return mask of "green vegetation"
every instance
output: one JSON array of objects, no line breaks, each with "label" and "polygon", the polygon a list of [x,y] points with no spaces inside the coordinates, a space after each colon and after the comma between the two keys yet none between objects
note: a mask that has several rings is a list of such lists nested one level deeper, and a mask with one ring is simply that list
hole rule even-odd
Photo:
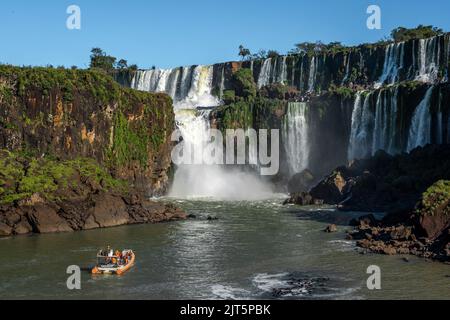
[{"label": "green vegetation", "polygon": [[436,214],[439,210],[445,215],[450,215],[450,181],[446,180],[440,180],[434,184],[425,191],[422,196],[421,207],[418,212],[424,215],[428,215],[432,216]]},{"label": "green vegetation", "polygon": [[98,69],[110,74],[117,70],[122,71],[126,70],[130,70],[134,71],[138,69],[137,65],[133,64],[133,65],[128,66],[128,61],[124,59],[119,60],[115,57],[111,56],[107,54],[100,48],[94,48],[91,50],[90,63],[90,69]]},{"label": "green vegetation", "polygon": [[[110,106],[113,111],[112,116],[114,127],[113,146],[106,146],[107,159],[111,166],[123,165],[130,165],[136,161],[143,167],[148,166],[149,154],[156,155],[167,136],[166,132],[173,128],[172,100],[164,94],[153,94],[121,87],[111,76],[98,69],[85,70],[44,68],[40,67],[35,68],[27,67],[23,68],[4,65],[0,65],[0,104],[17,111],[17,118],[0,118],[0,126],[7,129],[19,130],[18,124],[20,123],[31,130],[47,126],[47,119],[53,119],[52,109],[48,107],[48,113],[39,112],[37,115],[30,112],[24,106],[25,100],[31,98],[48,97],[47,101],[41,102],[47,105],[56,97],[61,99],[63,104],[72,103],[77,103],[78,108],[88,105]],[[66,114],[68,121],[70,120],[70,115]]]},{"label": "green vegetation", "polygon": [[[0,79],[9,84],[9,91],[8,96],[11,96],[13,92],[21,98],[25,98],[26,94],[32,92],[39,92],[44,96],[49,96],[51,92],[61,93],[64,101],[69,102],[73,101],[75,93],[85,94],[89,94],[102,104],[106,104],[118,98],[120,93],[120,86],[108,75],[95,70],[57,69],[45,67],[18,67],[7,65],[0,65]],[[1,89],[2,95],[5,89]]]},{"label": "green vegetation", "polygon": [[225,104],[230,104],[234,102],[235,102],[236,96],[235,91],[233,90],[225,90],[223,93],[222,100],[223,100]]},{"label": "green vegetation", "polygon": [[350,99],[354,97],[355,95],[355,91],[352,89],[348,87],[344,86],[337,86],[333,84],[331,84],[329,89],[329,93],[337,95],[342,97],[345,99]]},{"label": "green vegetation", "polygon": [[394,41],[397,42],[407,41],[413,39],[421,39],[428,38],[441,35],[445,32],[441,29],[430,25],[429,26],[419,25],[418,27],[409,29],[402,27],[396,28],[391,32],[391,36]]},{"label": "green vegetation", "polygon": [[20,152],[14,153],[3,149],[0,153],[0,204],[9,204],[13,202],[30,198],[32,195],[37,194],[42,198],[49,201],[62,200],[63,195],[65,190],[69,188],[78,188],[80,182],[89,181],[97,185],[100,189],[122,191],[126,190],[126,183],[121,180],[115,179],[109,174],[107,170],[99,166],[93,159],[81,158],[77,158],[73,160],[61,160],[50,157],[39,158],[33,157],[30,153]]},{"label": "green vegetation", "polygon": [[235,73],[234,72],[232,80],[234,87],[236,96],[242,97],[246,99],[252,98],[256,96],[257,88],[253,75],[250,69],[246,69],[242,68]]}]

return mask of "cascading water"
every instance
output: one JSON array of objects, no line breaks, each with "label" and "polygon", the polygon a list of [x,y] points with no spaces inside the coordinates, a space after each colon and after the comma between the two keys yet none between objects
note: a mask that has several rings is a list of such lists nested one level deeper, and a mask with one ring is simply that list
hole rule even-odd
[{"label": "cascading water", "polygon": [[[390,44],[386,47],[385,54],[385,59],[382,73],[378,81],[375,85],[376,89],[380,87],[384,84],[393,84],[396,82],[407,80],[414,80],[429,83],[436,83],[439,79],[439,71],[442,66],[447,74],[448,70],[447,65],[441,65],[440,57],[441,53],[441,48],[440,40],[440,36],[425,39],[411,40],[411,45],[407,52],[405,42],[395,43]],[[411,64],[405,67],[405,59],[407,54],[411,56]],[[442,48],[445,51],[450,51],[448,48]]]},{"label": "cascading water", "polygon": [[434,86],[430,86],[425,95],[423,99],[417,107],[412,118],[411,124],[408,137],[408,151],[410,151],[417,147],[426,145],[431,142],[431,123],[430,104]]},{"label": "cascading water", "polygon": [[267,85],[270,84],[271,73],[272,69],[272,60],[273,59],[269,58],[265,60],[264,61],[261,68],[261,69],[257,83],[258,88],[262,88],[262,87]]},{"label": "cascading water", "polygon": [[438,36],[433,38],[425,39],[419,39],[419,55],[418,59],[419,63],[418,69],[416,73],[416,80],[425,82],[434,83],[437,81],[439,73],[439,58],[440,54],[439,49]]},{"label": "cascading water", "polygon": [[380,90],[377,100],[375,115],[375,122],[373,136],[372,155],[376,153],[379,150],[383,150],[391,154],[394,154],[398,152],[395,140],[397,137],[397,127],[396,123],[397,117],[398,87],[394,87],[393,89],[385,90]]},{"label": "cascading water", "polygon": [[192,164],[182,164],[177,167],[169,196],[178,197],[189,197],[212,198],[224,200],[256,200],[270,198],[273,194],[271,188],[256,175],[233,167],[225,169],[224,165],[209,165],[203,163],[203,157],[206,148],[217,142],[210,141],[209,133],[210,125],[209,117],[210,111],[199,111],[197,107],[214,107],[220,104],[219,98],[212,95],[213,66],[197,66],[163,70],[138,71],[132,82],[132,87],[139,90],[166,92],[172,96],[175,101],[174,105],[175,119],[183,140],[183,150],[188,147],[191,152]]},{"label": "cascading water", "polygon": [[283,139],[283,144],[286,156],[286,161],[289,169],[289,173],[291,176],[308,168],[309,154],[308,132],[307,111],[307,104],[303,102],[288,102],[287,112],[284,119],[282,135]]},{"label": "cascading water", "polygon": [[399,75],[399,69],[403,68],[404,54],[404,50],[405,42],[400,42],[402,43],[397,43],[391,44],[386,47],[385,54],[385,60],[382,74],[376,86],[379,87],[383,84],[392,84],[398,81]]},{"label": "cascading water", "polygon": [[[352,121],[348,155],[348,159],[351,160],[369,157],[371,151],[371,138],[370,140],[371,127],[373,123],[373,116],[370,110],[370,100],[373,93],[358,92],[356,96],[352,116]],[[362,98],[365,94],[364,103]]]},{"label": "cascading water", "polygon": [[318,58],[317,60],[315,56],[313,56],[310,63],[309,77],[308,84],[308,90],[309,92],[313,92],[315,89],[315,85],[317,68],[317,64]]}]

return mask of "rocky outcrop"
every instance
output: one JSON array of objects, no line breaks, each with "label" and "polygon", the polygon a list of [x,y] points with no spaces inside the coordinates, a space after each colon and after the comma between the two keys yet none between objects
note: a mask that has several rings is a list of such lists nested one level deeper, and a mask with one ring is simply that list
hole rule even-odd
[{"label": "rocky outcrop", "polygon": [[154,94],[123,88],[108,75],[96,70],[70,70],[47,68],[21,68],[3,65],[0,68],[0,180],[0,236],[39,233],[66,232],[138,223],[153,223],[185,219],[187,214],[172,206],[147,200],[150,196],[163,194],[167,190],[171,173],[171,155],[172,144],[170,137],[174,127],[174,117],[171,98],[164,94]]},{"label": "rocky outcrop", "polygon": [[168,186],[171,167],[171,160],[170,156],[172,144],[170,137],[174,127],[174,114],[170,97],[164,94],[156,94],[123,88],[109,76],[100,71],[84,70],[70,70],[47,68],[23,68],[1,65],[0,71],[0,149],[14,151],[27,150],[38,156],[51,155],[63,159],[72,159],[76,157],[88,157],[107,167],[115,177],[127,180],[134,188],[150,196],[164,194]]},{"label": "rocky outcrop", "polygon": [[[341,210],[374,212],[392,212],[399,215],[403,212],[411,212],[427,188],[440,179],[450,179],[450,164],[442,159],[450,158],[450,145],[429,145],[425,147],[420,147],[407,154],[392,156],[380,150],[374,157],[364,160],[357,160],[347,167],[338,167],[315,187],[310,190],[309,195],[316,200],[322,200],[327,204],[338,205]],[[291,197],[296,198],[297,194]]]},{"label": "rocky outcrop", "polygon": [[126,197],[118,194],[102,193],[82,200],[71,200],[67,201],[41,204],[33,206],[19,205],[0,206],[0,236],[20,235],[33,232],[43,234],[47,233],[68,232],[142,223],[156,223],[187,219],[186,213],[173,206],[136,197],[131,203]]},{"label": "rocky outcrop", "polygon": [[353,162],[350,166],[338,168],[308,192],[293,194],[287,202],[305,205],[323,202],[327,204],[337,205],[340,210],[352,211],[383,212],[387,213],[380,222],[371,214],[363,216],[350,222],[356,229],[348,235],[350,239],[358,240],[358,246],[374,252],[388,254],[411,254],[443,261],[449,261],[450,257],[449,237],[450,215],[450,164],[446,159],[450,159],[450,145],[429,145],[414,150],[409,154],[391,156],[381,151],[372,158]]}]

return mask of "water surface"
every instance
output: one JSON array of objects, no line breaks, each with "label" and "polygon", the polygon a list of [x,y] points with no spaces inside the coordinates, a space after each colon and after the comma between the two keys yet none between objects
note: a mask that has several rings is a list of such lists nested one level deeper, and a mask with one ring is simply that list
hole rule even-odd
[{"label": "water surface", "polygon": [[[127,226],[72,233],[24,236],[0,239],[0,298],[39,299],[210,299],[392,299],[450,299],[450,271],[448,265],[412,257],[406,263],[400,256],[362,255],[353,242],[345,241],[346,222],[356,214],[335,212],[332,208],[301,208],[294,206],[282,206],[280,198],[260,202],[229,202],[182,200],[171,200],[198,218],[186,221],[164,224]],[[120,277],[112,276],[91,276],[87,270],[94,264],[97,249],[108,244],[115,247],[135,249],[138,261],[132,271]],[[82,290],[69,291],[66,287],[66,268],[70,265],[79,265],[82,269]],[[374,264],[380,266],[382,271],[382,291],[369,291],[366,287],[367,267]],[[322,231],[331,222],[340,223],[338,233],[327,234]],[[218,220],[207,220],[208,216]]]}]

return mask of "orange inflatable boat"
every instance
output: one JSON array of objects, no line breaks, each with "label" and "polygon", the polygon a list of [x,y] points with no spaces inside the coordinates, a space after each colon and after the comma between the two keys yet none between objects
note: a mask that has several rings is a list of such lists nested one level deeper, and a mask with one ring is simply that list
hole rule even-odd
[{"label": "orange inflatable boat", "polygon": [[101,250],[97,255],[97,265],[92,269],[91,273],[96,275],[103,274],[113,274],[120,275],[128,271],[134,265],[135,259],[135,253],[131,250],[124,250],[121,252],[116,252],[115,254],[107,253],[106,254]]}]

